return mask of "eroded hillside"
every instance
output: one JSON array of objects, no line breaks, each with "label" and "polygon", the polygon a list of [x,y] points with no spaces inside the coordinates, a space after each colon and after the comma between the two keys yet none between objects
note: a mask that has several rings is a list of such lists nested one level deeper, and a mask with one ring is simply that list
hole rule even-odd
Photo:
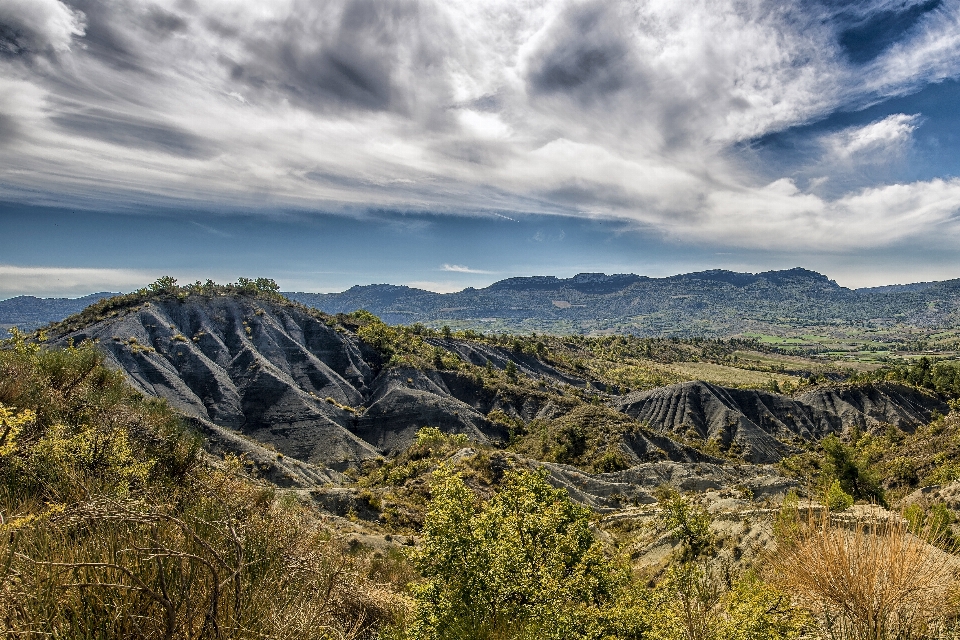
[{"label": "eroded hillside", "polygon": [[[668,341],[624,344],[616,341],[587,343],[544,337],[493,339],[473,333],[445,334],[415,327],[389,327],[368,313],[331,316],[286,300],[272,291],[205,289],[165,289],[103,304],[50,329],[55,345],[92,340],[143,394],[163,398],[204,429],[209,450],[244,452],[264,476],[281,485],[308,487],[342,483],[346,470],[405,451],[425,425],[552,466],[557,483],[571,472],[595,489],[589,502],[617,492],[604,486],[631,484],[648,491],[664,479],[651,465],[707,464],[700,476],[723,476],[729,463],[769,464],[813,446],[825,435],[889,424],[908,433],[947,407],[936,396],[889,383],[856,386],[819,384],[791,395],[691,381],[656,387],[657,378],[611,371],[634,352],[669,360],[686,349],[698,357],[729,363],[737,345],[714,342],[686,346]],[[628,393],[614,379],[651,388]],[[754,476],[770,473],[757,467]]]}]

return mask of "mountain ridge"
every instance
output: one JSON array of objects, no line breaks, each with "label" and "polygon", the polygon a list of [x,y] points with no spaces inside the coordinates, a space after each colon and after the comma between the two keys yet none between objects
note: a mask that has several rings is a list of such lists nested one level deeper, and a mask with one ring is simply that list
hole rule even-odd
[{"label": "mountain ridge", "polygon": [[[349,313],[363,308],[392,324],[442,326],[486,332],[575,334],[624,333],[654,337],[729,337],[749,332],[781,334],[785,332],[823,328],[960,327],[960,279],[857,289],[844,288],[824,274],[799,267],[793,269],[746,273],[715,269],[658,278],[629,274],[580,273],[569,278],[538,276],[505,278],[480,289],[469,287],[454,293],[439,293],[402,285],[383,284],[355,285],[339,293],[286,292],[285,297],[328,313]],[[109,294],[102,293],[76,299],[44,299],[21,296],[0,302],[0,328],[18,326],[26,332],[58,320]]]},{"label": "mountain ridge", "polygon": [[741,273],[717,269],[658,278],[625,274],[580,273],[570,278],[539,276],[507,278],[485,287],[444,294],[390,285],[355,286],[341,293],[315,294],[300,292],[285,293],[286,297],[330,313],[349,312],[363,308],[391,323],[441,325],[485,331],[563,333],[623,332],[646,336],[691,336],[728,337],[749,331],[828,326],[955,326],[960,324],[960,278],[922,286],[890,285],[895,288],[848,289],[821,273],[799,268],[755,273]]}]

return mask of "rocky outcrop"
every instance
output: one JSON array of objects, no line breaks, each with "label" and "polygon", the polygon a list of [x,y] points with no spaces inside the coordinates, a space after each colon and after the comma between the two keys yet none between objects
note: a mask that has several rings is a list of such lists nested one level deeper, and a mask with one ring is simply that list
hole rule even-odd
[{"label": "rocky outcrop", "polygon": [[948,413],[950,408],[939,399],[918,389],[895,383],[882,383],[857,386],[841,385],[817,389],[798,396],[797,401],[823,413],[836,416],[845,427],[855,427],[865,431],[873,429],[883,424],[893,425],[904,431],[911,432],[918,426],[930,422],[933,412]]},{"label": "rocky outcrop", "polygon": [[250,438],[260,446],[289,458],[342,471],[346,466],[408,446],[421,426],[437,426],[446,431],[465,433],[481,443],[503,434],[477,410],[451,396],[441,377],[412,370],[379,371],[379,356],[360,343],[354,334],[326,323],[321,316],[295,306],[242,296],[192,296],[182,301],[172,296],[151,301],[126,313],[56,338],[56,345],[95,339],[113,366],[123,371],[135,388],[148,395],[164,398],[178,411],[204,425],[209,436],[226,449],[239,449],[229,435]]},{"label": "rocky outcrop", "polygon": [[796,481],[782,476],[771,466],[751,465],[724,465],[709,463],[682,463],[666,461],[640,464],[619,472],[599,474],[591,474],[571,466],[541,462],[531,462],[532,467],[545,469],[553,486],[565,488],[574,500],[602,512],[615,511],[633,506],[657,503],[653,493],[659,486],[668,485],[685,492],[704,492],[736,487],[753,499],[771,499],[775,501],[797,486]]},{"label": "rocky outcrop", "polygon": [[948,407],[936,397],[899,385],[892,384],[828,387],[814,390],[795,398],[763,391],[725,388],[705,382],[693,381],[626,395],[613,402],[615,407],[660,433],[692,440],[715,441],[721,450],[737,452],[746,462],[770,463],[794,452],[801,441],[816,441],[831,433],[839,433],[851,428],[869,430],[888,423],[908,432],[929,421],[933,411],[947,412]]}]

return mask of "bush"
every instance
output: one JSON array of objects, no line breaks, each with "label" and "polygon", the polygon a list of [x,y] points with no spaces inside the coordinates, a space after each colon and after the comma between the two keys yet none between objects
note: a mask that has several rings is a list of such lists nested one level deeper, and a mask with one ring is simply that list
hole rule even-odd
[{"label": "bush", "polygon": [[843,511],[850,508],[854,503],[854,498],[843,490],[839,480],[834,479],[827,489],[824,495],[824,503],[831,511]]},{"label": "bush", "polygon": [[17,336],[0,346],[0,635],[7,637],[122,638],[366,638],[405,615],[406,601],[376,579],[373,559],[332,540],[306,508],[240,476],[238,459],[227,459],[219,471],[202,464],[196,435],[189,433],[165,403],[143,398],[126,385],[121,374],[105,368],[102,355],[89,343],[61,350],[44,349]]},{"label": "bush", "polygon": [[416,563],[426,580],[414,591],[417,602],[409,639],[555,638],[560,639],[586,637],[586,630],[603,623],[603,613],[611,608],[623,579],[606,560],[589,527],[589,510],[572,503],[564,491],[551,488],[542,473],[507,473],[502,491],[478,509],[475,497],[459,477],[443,467],[434,474],[432,488],[433,499],[423,530],[423,542],[416,555]]},{"label": "bush", "polygon": [[121,373],[105,368],[102,355],[90,342],[64,349],[45,349],[27,342],[19,335],[0,345],[0,406],[4,421],[0,475],[10,507],[23,501],[70,503],[94,494],[121,497],[150,485],[154,490],[175,485],[199,460],[199,438],[185,431],[178,418],[163,402],[143,397],[128,387]]},{"label": "bush", "polygon": [[646,637],[658,640],[790,640],[798,638],[808,623],[809,617],[803,610],[793,606],[787,593],[765,583],[752,573],[746,574],[732,585],[713,567],[699,563],[688,562],[671,567],[665,579],[648,595],[647,606],[650,631]]},{"label": "bush", "polygon": [[886,506],[884,493],[877,479],[871,471],[866,461],[861,458],[855,446],[844,444],[835,434],[831,434],[821,441],[821,446],[824,451],[827,470],[828,474],[837,479],[843,491],[854,499],[867,500]]},{"label": "bush", "polygon": [[805,520],[797,518],[800,525],[792,539],[779,546],[772,559],[771,578],[813,614],[827,637],[866,640],[909,639],[934,637],[956,614],[957,579],[954,575],[952,557],[929,544],[932,540],[930,529],[914,535],[905,519],[897,517],[852,523],[838,521],[825,510],[816,516],[811,509]]},{"label": "bush", "polygon": [[669,486],[662,486],[655,493],[661,511],[658,517],[659,524],[673,535],[681,544],[681,560],[693,560],[710,551],[714,543],[714,536],[710,528],[712,517],[705,509]]}]

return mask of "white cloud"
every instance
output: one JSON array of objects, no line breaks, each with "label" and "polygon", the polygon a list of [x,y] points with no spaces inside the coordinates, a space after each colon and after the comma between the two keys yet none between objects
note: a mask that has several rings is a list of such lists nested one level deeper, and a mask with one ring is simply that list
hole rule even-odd
[{"label": "white cloud", "polygon": [[0,264],[0,299],[20,295],[34,295],[52,297],[68,297],[85,295],[93,291],[128,291],[145,286],[158,278],[158,274],[128,269],[72,268],[56,267],[28,267]]},{"label": "white cloud", "polygon": [[854,159],[861,162],[866,158],[873,158],[878,154],[898,153],[909,142],[920,118],[920,114],[908,115],[900,113],[891,115],[879,121],[860,127],[853,127],[833,134],[824,139],[823,143],[830,154],[836,158],[847,161]]},{"label": "white cloud", "polygon": [[475,269],[465,266],[453,264],[445,264],[441,267],[441,271],[462,273],[479,274],[489,274],[494,272],[479,269]]},{"label": "white cloud", "polygon": [[[840,107],[861,106],[939,79],[960,76],[960,10],[951,3],[927,15],[907,38],[864,67],[850,64],[838,42],[835,18],[813,3],[777,3],[764,0],[611,1],[583,0],[334,0],[330,2],[213,0],[202,2],[127,0],[90,4],[86,17],[56,0],[0,0],[0,23],[28,25],[35,42],[58,52],[58,60],[40,68],[16,56],[0,58],[0,133],[15,132],[13,152],[0,153],[0,198],[109,207],[148,202],[270,209],[289,207],[332,210],[369,207],[427,210],[443,213],[538,212],[625,218],[658,228],[680,239],[720,238],[735,245],[850,246],[927,233],[951,224],[954,182],[877,185],[830,200],[800,191],[787,178],[767,183],[729,159],[731,145],[819,118]],[[897,114],[864,127],[847,130],[824,141],[835,159],[878,158],[909,143],[918,116]],[[844,9],[862,19],[893,6],[886,0]]]},{"label": "white cloud", "polygon": [[58,0],[3,0],[0,4],[0,25],[6,25],[13,36],[5,41],[0,30],[0,53],[4,48],[13,49],[16,54],[22,51],[43,52],[49,50],[57,52],[64,52],[70,49],[74,36],[83,36],[85,32],[85,17],[82,12],[73,10]]},{"label": "white cloud", "polygon": [[810,249],[833,251],[876,248],[925,237],[940,241],[960,235],[960,179],[927,181],[868,188],[834,200],[827,200],[813,194],[801,192],[791,180],[781,179],[758,189],[735,191],[718,191],[711,194],[706,212],[695,231],[695,236],[737,246],[787,250]]}]

